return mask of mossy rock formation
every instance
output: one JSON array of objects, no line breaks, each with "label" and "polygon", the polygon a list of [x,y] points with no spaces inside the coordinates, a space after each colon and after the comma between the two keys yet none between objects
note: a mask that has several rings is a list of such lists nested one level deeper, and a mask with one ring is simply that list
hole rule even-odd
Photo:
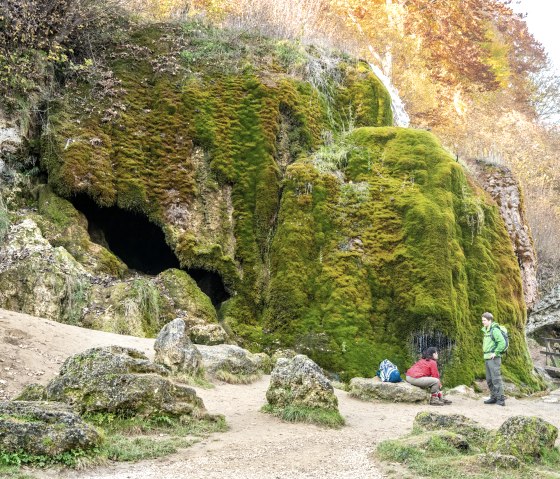
[{"label": "mossy rock formation", "polygon": [[[51,188],[60,196],[86,195],[103,207],[115,206],[142,214],[161,227],[182,268],[199,268],[219,274],[232,297],[219,307],[219,318],[248,349],[272,351],[279,347],[291,347],[344,378],[372,376],[381,359],[389,358],[404,371],[415,358],[415,337],[445,338],[445,385],[467,384],[484,375],[479,317],[487,309],[510,330],[511,346],[503,369],[507,378],[529,388],[538,388],[524,340],[525,310],[519,268],[499,211],[430,133],[390,127],[392,120],[389,95],[366,64],[338,54],[325,61],[326,52],[256,37],[212,30],[190,24],[183,27],[149,27],[137,31],[106,58],[111,71],[98,81],[69,83],[66,97],[50,119],[51,127],[43,139],[42,162]],[[98,263],[118,270],[118,264],[108,260]]]},{"label": "mossy rock formation", "polygon": [[94,348],[68,358],[64,363],[57,377],[50,381],[46,388],[46,400],[71,404],[82,414],[100,413],[147,417],[157,415],[178,418],[182,416],[196,418],[207,416],[202,399],[198,397],[194,389],[174,384],[164,377],[169,374],[165,367],[150,362],[144,354],[133,349],[115,346]]},{"label": "mossy rock formation", "polygon": [[554,449],[555,442],[558,436],[558,429],[553,425],[538,417],[514,416],[506,420],[500,427],[488,447],[488,451],[508,455],[512,455],[521,459],[528,458],[538,458]]},{"label": "mossy rock formation", "polygon": [[68,405],[51,402],[4,401],[0,403],[0,453],[24,453],[30,456],[55,456],[67,452],[90,449],[101,444],[102,438],[94,427],[84,422]]},{"label": "mossy rock formation", "polygon": [[338,401],[332,385],[318,365],[304,355],[297,355],[291,359],[279,358],[272,371],[269,387],[266,393],[268,404],[276,408],[299,407],[313,409],[323,409],[338,412]]}]

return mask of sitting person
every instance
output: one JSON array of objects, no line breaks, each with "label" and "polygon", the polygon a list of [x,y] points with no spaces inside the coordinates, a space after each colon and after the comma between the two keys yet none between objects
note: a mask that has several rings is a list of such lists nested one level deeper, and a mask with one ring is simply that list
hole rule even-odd
[{"label": "sitting person", "polygon": [[441,406],[447,404],[451,404],[451,401],[444,399],[441,390],[442,386],[437,366],[438,353],[435,347],[430,347],[422,352],[422,358],[413,365],[406,373],[406,381],[415,386],[422,388],[430,388],[431,394],[430,405]]}]

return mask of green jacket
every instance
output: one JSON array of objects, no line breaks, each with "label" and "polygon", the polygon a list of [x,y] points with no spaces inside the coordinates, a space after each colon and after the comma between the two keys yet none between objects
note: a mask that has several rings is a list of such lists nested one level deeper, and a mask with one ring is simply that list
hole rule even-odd
[{"label": "green jacket", "polygon": [[498,323],[492,322],[489,329],[482,327],[483,337],[483,347],[484,359],[489,359],[493,353],[498,357],[500,357],[506,346],[505,340],[503,336],[500,332],[496,331],[498,328]]}]

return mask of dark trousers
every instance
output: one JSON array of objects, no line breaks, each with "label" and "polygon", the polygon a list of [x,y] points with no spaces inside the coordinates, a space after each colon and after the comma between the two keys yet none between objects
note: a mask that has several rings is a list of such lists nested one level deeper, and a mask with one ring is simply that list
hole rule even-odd
[{"label": "dark trousers", "polygon": [[496,357],[493,359],[489,359],[485,360],[486,374],[486,380],[491,393],[491,397],[495,399],[500,399],[504,397],[504,391],[502,378],[501,373],[501,357]]}]

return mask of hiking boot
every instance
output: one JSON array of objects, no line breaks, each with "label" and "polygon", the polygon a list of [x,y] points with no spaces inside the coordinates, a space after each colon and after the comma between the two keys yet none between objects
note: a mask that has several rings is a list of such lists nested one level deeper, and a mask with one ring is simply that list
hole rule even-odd
[{"label": "hiking boot", "polygon": [[499,401],[495,398],[492,397],[484,401],[484,404],[495,404]]},{"label": "hiking boot", "polygon": [[452,404],[452,401],[447,399],[443,397],[439,399],[443,402],[444,405],[448,405]]},{"label": "hiking boot", "polygon": [[440,398],[436,397],[431,397],[430,400],[429,404],[435,406],[443,406],[444,404],[444,403]]},{"label": "hiking boot", "polygon": [[505,398],[501,397],[503,398],[498,399],[496,402],[496,404],[501,406],[505,406]]}]

